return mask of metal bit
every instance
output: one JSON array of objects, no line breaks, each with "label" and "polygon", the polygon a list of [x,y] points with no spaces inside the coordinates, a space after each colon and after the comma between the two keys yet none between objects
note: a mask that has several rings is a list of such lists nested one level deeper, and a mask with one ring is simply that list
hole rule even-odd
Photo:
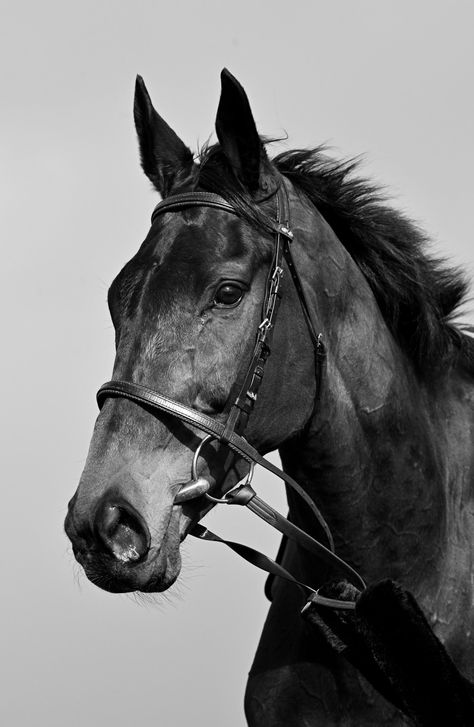
[{"label": "metal bit", "polygon": [[210,483],[203,477],[199,477],[199,478],[192,480],[181,488],[175,497],[174,504],[179,504],[194,499],[203,495],[209,491],[210,487]]}]

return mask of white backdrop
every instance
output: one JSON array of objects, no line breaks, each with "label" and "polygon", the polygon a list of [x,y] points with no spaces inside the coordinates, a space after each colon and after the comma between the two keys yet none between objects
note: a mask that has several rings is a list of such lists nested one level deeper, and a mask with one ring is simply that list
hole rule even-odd
[{"label": "white backdrop", "polygon": [[[350,0],[343,2],[262,1],[136,2],[44,0],[40,3],[2,0],[0,39],[0,238],[2,243],[1,412],[2,416],[1,619],[0,723],[9,727],[104,727],[143,722],[168,726],[244,727],[242,703],[245,680],[267,607],[263,594],[264,577],[218,546],[188,542],[182,578],[170,597],[141,607],[132,598],[107,594],[92,586],[79,572],[61,528],[67,501],[76,489],[96,413],[94,391],[111,373],[114,340],[105,302],[108,284],[144,238],[155,197],[140,170],[132,121],[132,98],[135,73],[143,74],[158,110],[191,147],[207,139],[212,130],[219,93],[219,73],[224,64],[241,80],[249,95],[260,131],[270,136],[288,132],[290,148],[330,141],[343,156],[367,152],[365,170],[395,193],[397,202],[432,233],[436,248],[472,272],[473,124],[473,11],[471,2]],[[218,512],[212,515],[212,527],[233,537],[244,537],[274,553],[278,540],[241,513]],[[284,509],[279,483],[263,479],[262,494]]]}]

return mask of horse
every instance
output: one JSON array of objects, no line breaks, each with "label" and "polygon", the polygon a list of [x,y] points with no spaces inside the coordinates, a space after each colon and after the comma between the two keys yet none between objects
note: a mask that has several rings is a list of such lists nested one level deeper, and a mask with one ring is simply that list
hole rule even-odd
[{"label": "horse", "polygon": [[[474,344],[455,319],[468,287],[462,272],[429,254],[427,236],[406,216],[391,206],[376,187],[359,176],[356,162],[333,160],[325,148],[285,151],[270,160],[267,142],[259,135],[245,90],[225,68],[216,120],[217,141],[195,156],[154,109],[143,80],[137,76],[134,111],[142,169],[162,198],[143,244],[111,284],[107,299],[117,339],[113,378],[99,393],[100,410],[82,477],[68,508],[65,527],[76,558],[93,584],[111,592],[160,592],[170,588],[180,572],[180,544],[196,527],[215,502],[250,482],[248,450],[261,463],[268,452],[279,450],[287,492],[290,523],[332,550],[368,584],[392,577],[413,593],[433,629],[464,676],[474,678],[473,540]],[[247,683],[245,709],[248,725],[402,725],[407,720],[299,616],[305,598],[292,582],[273,576],[268,588],[271,604]],[[330,578],[331,563],[284,537],[277,561],[302,582],[319,585]]]}]

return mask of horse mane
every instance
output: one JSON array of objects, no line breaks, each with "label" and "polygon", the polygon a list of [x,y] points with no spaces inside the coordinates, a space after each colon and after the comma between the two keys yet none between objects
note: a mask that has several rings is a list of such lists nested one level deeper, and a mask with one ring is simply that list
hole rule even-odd
[{"label": "horse mane", "polygon": [[[272,160],[277,170],[310,200],[326,220],[366,278],[390,331],[419,373],[428,376],[453,365],[459,365],[474,375],[474,340],[453,322],[467,296],[468,282],[461,270],[428,253],[429,238],[411,219],[388,204],[380,188],[357,175],[358,161],[338,161],[327,157],[325,146],[313,149],[288,151],[280,154]],[[219,147],[215,145],[201,150],[198,185],[224,195],[250,222],[262,227],[264,222],[258,208],[242,190]]]},{"label": "horse mane", "polygon": [[420,371],[437,369],[456,358],[468,359],[468,369],[473,361],[471,340],[464,336],[453,320],[466,298],[468,285],[463,272],[428,254],[429,238],[418,226],[401,212],[388,205],[384,196],[378,187],[354,174],[359,162],[352,160],[341,162],[326,157],[324,146],[312,150],[298,150],[282,153],[273,160],[278,170],[309,198],[326,220],[365,276],[372,290],[389,329]]}]

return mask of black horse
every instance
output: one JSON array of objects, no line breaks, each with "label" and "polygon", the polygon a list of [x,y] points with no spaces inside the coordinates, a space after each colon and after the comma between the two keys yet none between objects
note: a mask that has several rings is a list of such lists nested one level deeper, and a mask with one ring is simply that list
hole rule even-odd
[{"label": "black horse", "polygon": [[[466,677],[474,678],[473,580],[473,529],[474,346],[452,320],[467,291],[462,274],[427,255],[425,236],[411,221],[385,203],[376,188],[354,175],[354,164],[330,161],[322,149],[287,152],[270,161],[258,134],[244,90],[225,70],[216,122],[219,143],[203,150],[197,160],[154,109],[141,77],[137,80],[134,111],[143,169],[165,201],[182,194],[221,201],[220,205],[198,204],[161,208],[142,246],[117,277],[109,290],[109,307],[117,335],[113,379],[147,387],[224,427],[255,348],[255,332],[261,329],[261,308],[268,304],[268,272],[274,263],[274,242],[280,194],[287,196],[293,235],[291,250],[303,292],[294,284],[284,261],[281,303],[265,374],[252,414],[246,414],[245,438],[261,454],[279,449],[284,471],[298,482],[324,514],[334,538],[336,552],[370,583],[385,577],[396,579],[413,592],[439,638]],[[215,440],[204,448],[194,468],[199,480],[192,499],[175,501],[178,492],[188,490],[194,455],[204,435],[196,420],[179,418],[170,408],[158,412],[149,401],[135,402],[130,395],[104,395],[84,472],[65,521],[76,557],[93,583],[110,591],[164,591],[176,580],[180,570],[180,544],[212,505],[203,493],[221,496],[231,490],[246,471],[245,459]],[[272,602],[249,679],[245,702],[249,725],[403,725],[401,713],[382,698],[300,618],[302,595],[294,585],[277,578],[272,585]],[[318,585],[329,575],[317,556],[290,542],[281,554],[282,563],[303,582]],[[291,521],[324,543],[324,523],[293,490],[287,491]],[[318,361],[301,294],[326,350],[325,362]]]}]

